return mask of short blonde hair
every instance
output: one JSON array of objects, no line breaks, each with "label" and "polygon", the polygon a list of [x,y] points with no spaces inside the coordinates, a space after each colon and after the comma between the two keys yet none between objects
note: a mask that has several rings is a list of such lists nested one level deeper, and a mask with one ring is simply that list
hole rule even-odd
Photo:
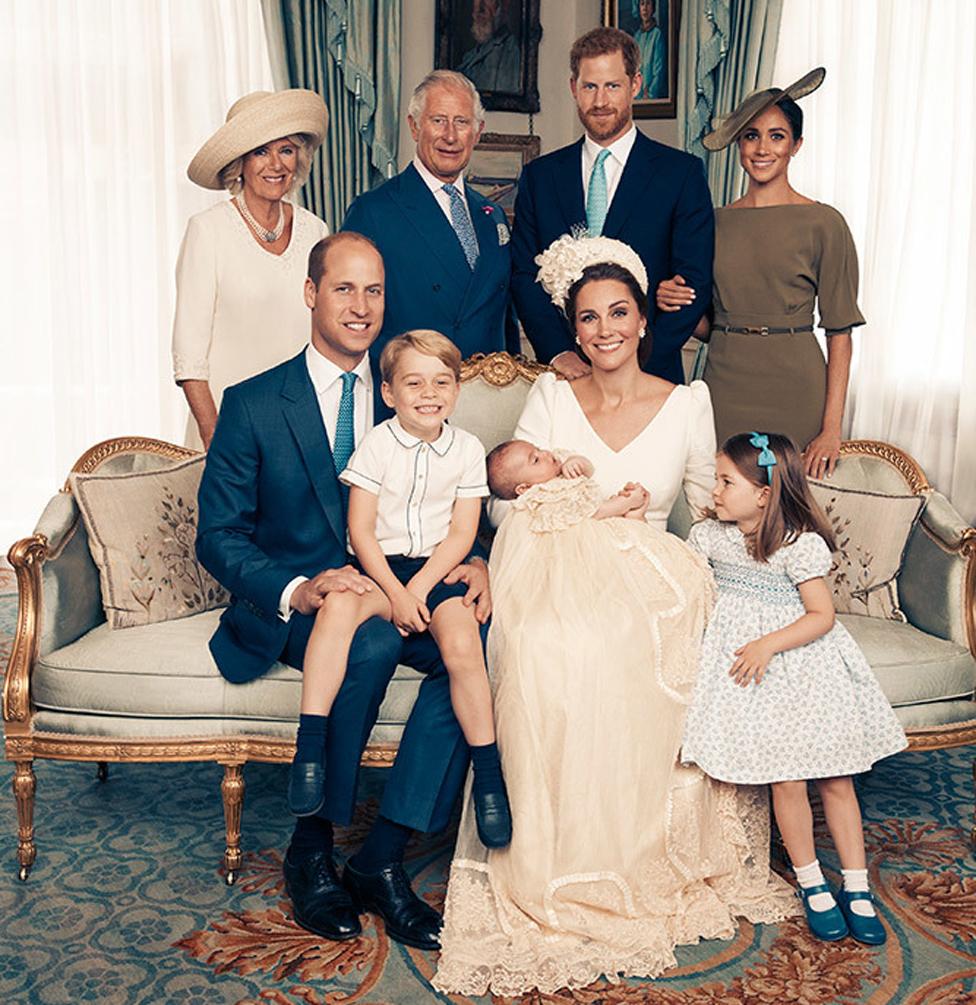
[{"label": "short blonde hair", "polygon": [[460,381],[462,357],[460,351],[454,343],[441,333],[434,330],[419,329],[406,332],[393,338],[383,349],[380,358],[379,364],[382,380],[388,384],[392,382],[403,354],[410,349],[436,358],[451,370],[456,380]]},{"label": "short blonde hair", "polygon": [[[310,174],[312,164],[313,148],[308,138],[303,134],[295,134],[283,137],[294,144],[297,150],[297,163],[295,175],[289,193],[294,192],[305,184]],[[243,165],[247,153],[232,161],[220,170],[218,177],[222,187],[236,197],[243,189]]]}]

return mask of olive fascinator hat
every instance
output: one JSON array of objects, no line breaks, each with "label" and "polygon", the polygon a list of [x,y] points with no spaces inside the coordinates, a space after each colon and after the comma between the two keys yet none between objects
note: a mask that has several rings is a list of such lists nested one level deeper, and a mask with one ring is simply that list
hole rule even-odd
[{"label": "olive fascinator hat", "polygon": [[752,92],[727,116],[712,121],[713,130],[702,138],[702,143],[706,149],[712,151],[720,150],[732,143],[750,121],[784,97],[797,100],[815,91],[822,83],[826,74],[825,67],[817,67],[784,89],[773,87]]}]

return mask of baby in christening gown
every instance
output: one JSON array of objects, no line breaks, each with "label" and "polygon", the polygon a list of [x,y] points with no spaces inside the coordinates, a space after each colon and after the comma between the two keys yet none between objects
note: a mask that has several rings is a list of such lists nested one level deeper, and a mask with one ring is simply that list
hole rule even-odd
[{"label": "baby in christening gown", "polygon": [[493,617],[487,645],[498,736],[515,823],[510,848],[488,851],[478,842],[470,800],[466,798],[447,892],[441,958],[433,986],[450,993],[507,995],[587,985],[602,975],[653,976],[675,964],[674,945],[734,935],[736,914],[758,921],[778,920],[794,911],[789,888],[772,881],[759,856],[769,833],[745,833],[743,819],[766,819],[743,809],[736,791],[677,764],[685,713],[696,680],[699,643],[712,598],[712,577],[705,563],[685,542],[644,522],[649,496],[641,485],[629,484],[608,499],[591,477],[591,463],[580,456],[541,450],[524,441],[508,441],[488,455],[489,482],[495,495],[512,500],[490,553]]}]

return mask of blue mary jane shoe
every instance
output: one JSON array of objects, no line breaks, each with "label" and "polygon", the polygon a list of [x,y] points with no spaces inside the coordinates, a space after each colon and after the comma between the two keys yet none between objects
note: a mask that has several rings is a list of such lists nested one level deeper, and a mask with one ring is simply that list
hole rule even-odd
[{"label": "blue mary jane shoe", "polygon": [[842,889],[837,893],[837,901],[845,919],[850,933],[855,940],[868,945],[881,945],[885,943],[887,935],[879,916],[866,916],[860,915],[851,910],[852,901],[863,900],[873,903],[873,898],[871,892],[849,892]]},{"label": "blue mary jane shoe", "polygon": [[836,905],[826,910],[820,911],[812,909],[809,905],[809,898],[816,894],[832,892],[827,884],[820,884],[809,888],[800,888],[797,892],[803,904],[808,925],[813,935],[820,940],[830,942],[837,941],[847,936],[849,931],[844,915]]}]

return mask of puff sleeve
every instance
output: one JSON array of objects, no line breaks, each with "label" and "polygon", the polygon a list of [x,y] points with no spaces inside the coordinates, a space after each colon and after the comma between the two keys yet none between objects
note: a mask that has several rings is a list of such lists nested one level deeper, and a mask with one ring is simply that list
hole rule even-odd
[{"label": "puff sleeve", "polygon": [[692,526],[687,539],[687,544],[700,554],[706,559],[710,557],[715,536],[715,530],[718,525],[715,520],[705,518]]},{"label": "puff sleeve", "polygon": [[176,305],[173,329],[172,352],[175,381],[190,380],[208,380],[210,375],[209,356],[212,338],[217,296],[216,239],[205,213],[199,214],[189,219],[178,258],[176,270]]},{"label": "puff sleeve", "polygon": [[865,320],[857,304],[858,280],[858,262],[856,249],[849,229],[842,215],[828,206],[822,230],[817,273],[818,304],[820,316],[820,325],[827,333],[848,331],[852,328],[864,324]]},{"label": "puff sleeve", "polygon": [[692,403],[688,419],[688,449],[683,480],[684,492],[694,519],[699,521],[712,503],[712,493],[715,483],[715,462],[716,444],[715,423],[709,390],[704,381],[698,380],[689,385]]},{"label": "puff sleeve", "polygon": [[832,565],[832,555],[824,539],[814,532],[805,532],[798,537],[795,542],[787,546],[788,551],[785,557],[785,572],[794,586],[810,579],[826,577]]}]

